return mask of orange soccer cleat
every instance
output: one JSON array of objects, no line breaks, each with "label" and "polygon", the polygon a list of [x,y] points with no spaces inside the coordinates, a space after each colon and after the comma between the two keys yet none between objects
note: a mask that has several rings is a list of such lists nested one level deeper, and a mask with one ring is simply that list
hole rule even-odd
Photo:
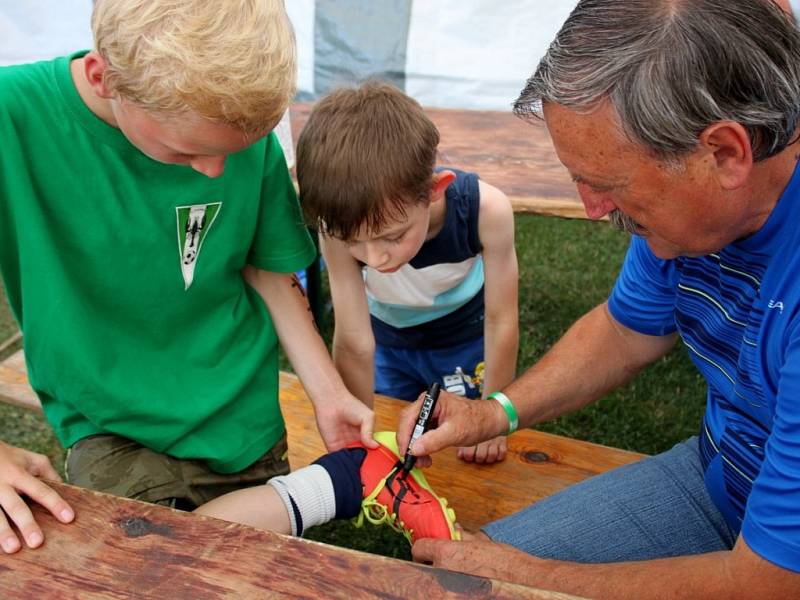
[{"label": "orange soccer cleat", "polygon": [[375,449],[368,449],[358,442],[348,446],[366,449],[366,456],[360,469],[364,498],[361,511],[355,519],[356,526],[362,526],[364,518],[374,524],[388,523],[395,530],[402,533],[412,544],[420,538],[460,539],[460,533],[454,528],[455,516],[453,509],[448,507],[446,499],[436,496],[420,470],[415,468],[405,477],[402,471],[402,459],[399,455],[394,432],[378,432],[373,436],[380,445]]}]

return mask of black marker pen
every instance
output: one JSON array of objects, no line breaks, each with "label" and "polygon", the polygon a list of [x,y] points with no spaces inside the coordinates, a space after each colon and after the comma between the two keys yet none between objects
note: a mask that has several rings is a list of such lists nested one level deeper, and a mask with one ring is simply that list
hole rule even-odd
[{"label": "black marker pen", "polygon": [[411,449],[414,443],[429,429],[430,421],[432,417],[440,391],[440,384],[433,382],[429,388],[423,401],[417,421],[410,440],[408,448],[404,457],[403,466],[403,471],[407,473],[413,468],[417,457],[411,454]]}]

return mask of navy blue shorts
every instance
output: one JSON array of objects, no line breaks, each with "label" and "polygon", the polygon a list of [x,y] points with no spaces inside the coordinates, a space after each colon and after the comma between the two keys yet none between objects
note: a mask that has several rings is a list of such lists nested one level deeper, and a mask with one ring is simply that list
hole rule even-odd
[{"label": "navy blue shorts", "polygon": [[484,337],[451,347],[429,350],[393,348],[377,344],[375,356],[375,392],[408,401],[413,401],[434,382],[438,382],[443,389],[451,393],[471,398],[480,398],[483,390],[484,358]]}]

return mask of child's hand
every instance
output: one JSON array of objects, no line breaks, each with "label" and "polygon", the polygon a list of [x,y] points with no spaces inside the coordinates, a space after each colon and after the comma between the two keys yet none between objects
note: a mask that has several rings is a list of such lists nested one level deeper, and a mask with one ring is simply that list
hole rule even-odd
[{"label": "child's hand", "polygon": [[0,546],[5,553],[14,553],[22,547],[12,527],[13,522],[30,548],[40,547],[44,539],[41,529],[35,521],[29,508],[22,499],[23,495],[47,508],[53,515],[63,523],[70,523],[74,518],[74,513],[71,507],[50,487],[39,478],[45,478],[57,481],[62,480],[45,456],[0,442]]},{"label": "child's hand", "polygon": [[374,412],[357,398],[349,393],[344,393],[335,401],[330,401],[320,406],[315,406],[317,426],[328,452],[332,452],[341,449],[351,442],[358,440],[369,448],[375,448],[379,444],[373,439],[374,423]]},{"label": "child's hand", "polygon": [[458,457],[467,462],[472,462],[489,464],[504,460],[507,452],[507,445],[506,436],[501,435],[485,442],[483,442],[475,446],[458,448]]}]

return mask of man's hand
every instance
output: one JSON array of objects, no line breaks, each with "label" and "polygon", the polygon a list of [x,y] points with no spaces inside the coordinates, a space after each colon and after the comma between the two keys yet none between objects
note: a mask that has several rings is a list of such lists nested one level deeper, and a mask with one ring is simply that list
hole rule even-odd
[{"label": "man's hand", "polygon": [[[472,400],[443,391],[441,391],[434,413],[436,425],[415,442],[412,453],[418,457],[417,466],[424,467],[430,464],[429,454],[451,446],[470,446],[494,438],[508,428],[508,419],[501,406],[494,400]],[[398,423],[397,437],[398,445],[401,455],[405,452],[418,416],[424,393],[420,398],[401,412]]]},{"label": "man's hand", "polygon": [[21,547],[20,541],[11,526],[10,522],[16,525],[29,548],[35,548],[41,545],[44,539],[40,528],[35,521],[29,508],[20,496],[22,494],[45,507],[61,522],[68,523],[74,519],[74,511],[57,493],[38,478],[42,478],[61,481],[60,477],[45,456],[0,442],[0,546],[6,554],[18,551]]},{"label": "man's hand", "polygon": [[348,443],[358,440],[367,447],[374,448],[378,446],[377,442],[373,439],[374,423],[374,414],[372,410],[356,398],[348,393],[338,400],[315,404],[317,426],[329,453],[342,448]]},{"label": "man's hand", "polygon": [[501,435],[485,442],[480,443],[474,446],[464,447],[458,448],[458,457],[466,462],[472,462],[484,464],[490,464],[504,460],[507,452],[507,439],[505,435]]},{"label": "man's hand", "polygon": [[516,583],[529,585],[533,566],[541,560],[508,545],[485,540],[485,536],[476,536],[470,541],[455,541],[431,539],[420,539],[412,546],[412,556],[415,561],[431,564],[434,566],[478,576],[487,577]]}]

